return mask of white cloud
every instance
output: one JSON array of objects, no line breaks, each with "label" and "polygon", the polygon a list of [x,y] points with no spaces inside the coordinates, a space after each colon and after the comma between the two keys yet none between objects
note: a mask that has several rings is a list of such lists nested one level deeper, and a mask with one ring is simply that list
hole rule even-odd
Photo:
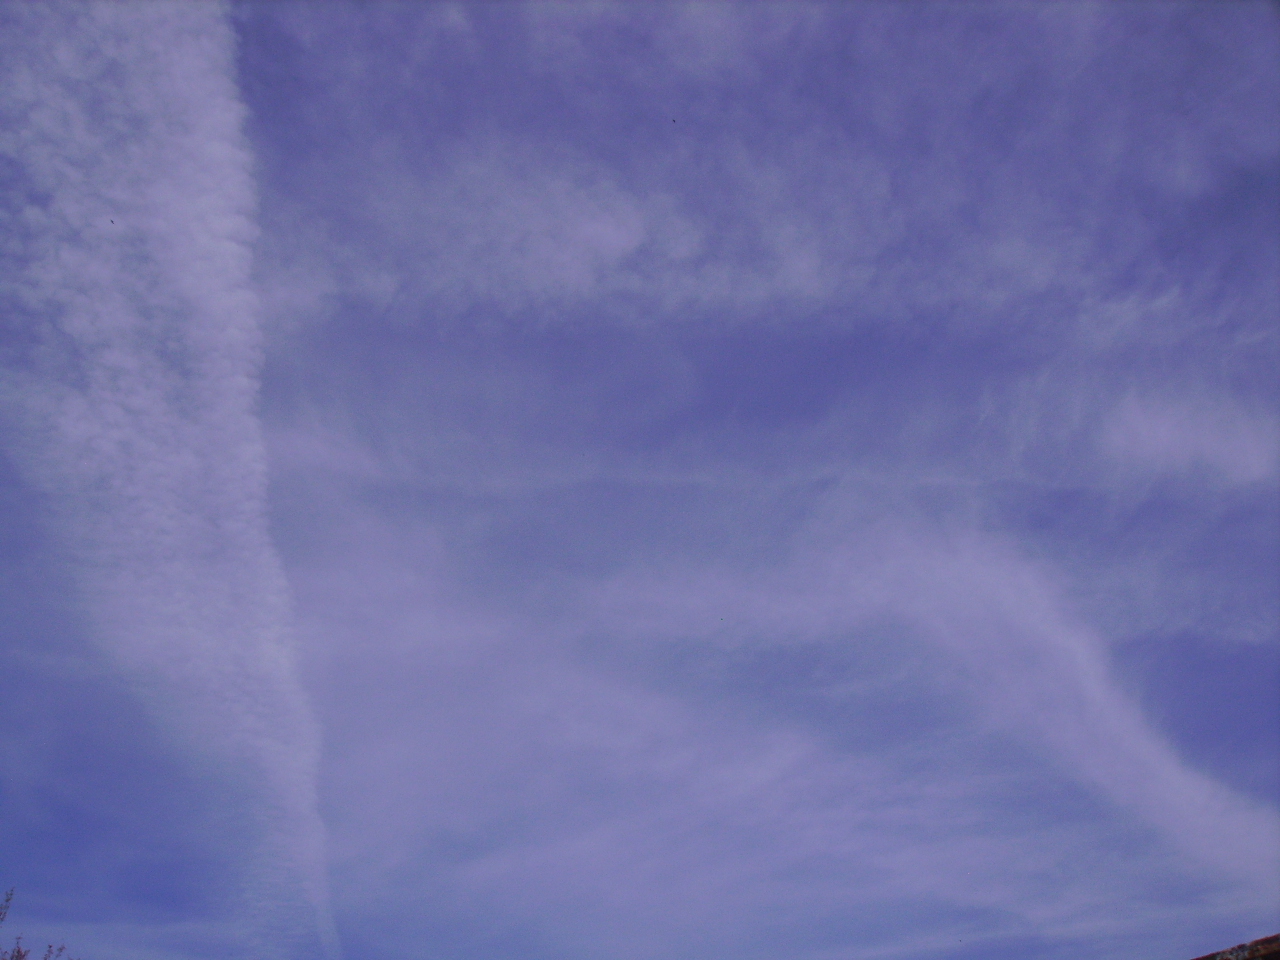
[{"label": "white cloud", "polygon": [[1131,395],[1123,398],[1107,418],[1102,437],[1103,450],[1121,467],[1145,472],[1185,474],[1196,469],[1207,470],[1226,483],[1245,484],[1274,479],[1280,466],[1280,423],[1272,416],[1256,415],[1220,399],[1171,398]]},{"label": "white cloud", "polygon": [[[353,916],[382,929],[398,916],[494,916],[538,932],[547,951],[638,958],[672,954],[700,936],[722,951],[751,955],[768,931],[797,956],[825,956],[804,938],[817,924],[857,921],[860,957],[909,955],[925,946],[903,935],[905,904],[929,904],[931,929],[965,930],[966,916],[985,915],[982,937],[1102,938],[1168,925],[1169,882],[1219,886],[1223,898],[1197,893],[1183,903],[1184,919],[1246,908],[1265,915],[1280,884],[1268,854],[1277,836],[1276,813],[1227,790],[1183,762],[1110,678],[1104,640],[1074,614],[1056,573],[991,535],[916,523],[837,490],[831,507],[797,539],[792,560],[775,566],[644,565],[620,574],[547,581],[549,612],[463,589],[453,550],[424,518],[351,501],[329,519],[341,535],[294,558],[322,705],[334,731],[330,790],[343,899]],[[831,683],[805,673],[803,689],[852,706],[891,690],[901,697],[877,729],[903,737],[882,742],[857,713],[832,725],[784,712],[769,690],[727,686],[737,656],[816,647],[834,663],[853,657],[864,666]],[[727,652],[727,659],[663,660],[664,647]],[[918,718],[934,707],[946,717],[933,729]],[[766,682],[786,679],[787,669],[775,666]]]},{"label": "white cloud", "polygon": [[964,697],[992,728],[1043,751],[1083,784],[1162,831],[1169,842],[1222,876],[1245,880],[1260,903],[1280,889],[1280,872],[1269,853],[1280,845],[1280,816],[1190,768],[1148,722],[1110,675],[1104,640],[1073,616],[1063,592],[1050,575],[998,539],[970,532],[906,525],[898,520],[869,526],[840,521],[839,494],[834,495],[835,513],[816,524],[791,566],[753,575],[707,568],[616,577],[586,592],[586,630],[635,637],[701,638],[708,641],[781,643],[837,637],[886,619],[911,625],[952,666],[955,696]]},{"label": "white cloud", "polygon": [[11,360],[2,397],[17,460],[50,505],[60,540],[79,578],[81,606],[97,641],[127,675],[161,720],[211,769],[230,762],[258,791],[265,838],[247,862],[243,927],[258,956],[309,956],[337,950],[327,899],[324,829],[315,807],[318,732],[294,671],[288,589],[267,532],[265,456],[255,410],[261,348],[250,268],[255,192],[234,77],[234,39],[221,4],[48,4],[10,9],[5,27],[1,146],[33,198],[20,216],[19,255],[3,265],[31,348]]}]

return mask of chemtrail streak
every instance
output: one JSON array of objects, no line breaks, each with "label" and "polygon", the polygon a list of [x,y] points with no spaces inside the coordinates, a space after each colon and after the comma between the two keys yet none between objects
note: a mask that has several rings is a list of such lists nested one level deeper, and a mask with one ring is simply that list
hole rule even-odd
[{"label": "chemtrail streak", "polygon": [[256,957],[337,956],[336,938],[328,908],[323,828],[315,804],[318,733],[295,673],[290,646],[290,603],[281,568],[267,533],[265,458],[255,408],[261,348],[249,267],[256,195],[234,74],[234,36],[221,5],[176,4],[24,5],[6,10],[3,46],[3,153],[17,186],[16,237],[3,262],[10,346],[4,356],[4,411],[13,457],[49,504],[48,521],[60,535],[95,639],[133,683],[156,717],[202,763],[249,783],[255,797],[254,850],[245,857],[239,927]]}]

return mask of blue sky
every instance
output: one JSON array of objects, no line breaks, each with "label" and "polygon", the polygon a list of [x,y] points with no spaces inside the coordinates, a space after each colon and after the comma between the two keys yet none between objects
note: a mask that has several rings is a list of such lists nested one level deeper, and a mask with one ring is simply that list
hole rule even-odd
[{"label": "blue sky", "polygon": [[0,6],[0,299],[0,886],[19,890],[7,928],[96,960],[728,960],[1190,957],[1280,930],[1280,16],[1267,3],[825,4],[48,3]]}]

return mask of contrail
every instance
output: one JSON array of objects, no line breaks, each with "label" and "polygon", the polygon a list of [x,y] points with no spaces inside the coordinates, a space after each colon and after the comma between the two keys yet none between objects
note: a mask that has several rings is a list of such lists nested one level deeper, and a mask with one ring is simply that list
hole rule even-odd
[{"label": "contrail", "polygon": [[318,732],[294,669],[288,589],[266,527],[266,457],[255,408],[262,349],[250,264],[255,225],[255,188],[235,76],[235,37],[223,4],[46,3],[0,5],[0,139],[6,244],[0,251],[2,317],[0,409],[12,455],[50,505],[50,518],[73,564],[94,638],[132,680],[157,715],[205,758],[243,771],[259,795],[258,849],[245,869],[243,927],[254,957],[307,958],[339,955],[329,904],[323,826],[317,811]]}]

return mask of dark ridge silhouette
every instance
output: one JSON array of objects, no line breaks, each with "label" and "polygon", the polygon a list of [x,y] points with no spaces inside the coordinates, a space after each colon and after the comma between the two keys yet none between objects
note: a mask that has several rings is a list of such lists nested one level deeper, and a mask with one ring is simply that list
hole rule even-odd
[{"label": "dark ridge silhouette", "polygon": [[1273,960],[1280,957],[1280,934],[1278,934],[1238,945],[1234,947],[1197,958],[1194,960]]}]

